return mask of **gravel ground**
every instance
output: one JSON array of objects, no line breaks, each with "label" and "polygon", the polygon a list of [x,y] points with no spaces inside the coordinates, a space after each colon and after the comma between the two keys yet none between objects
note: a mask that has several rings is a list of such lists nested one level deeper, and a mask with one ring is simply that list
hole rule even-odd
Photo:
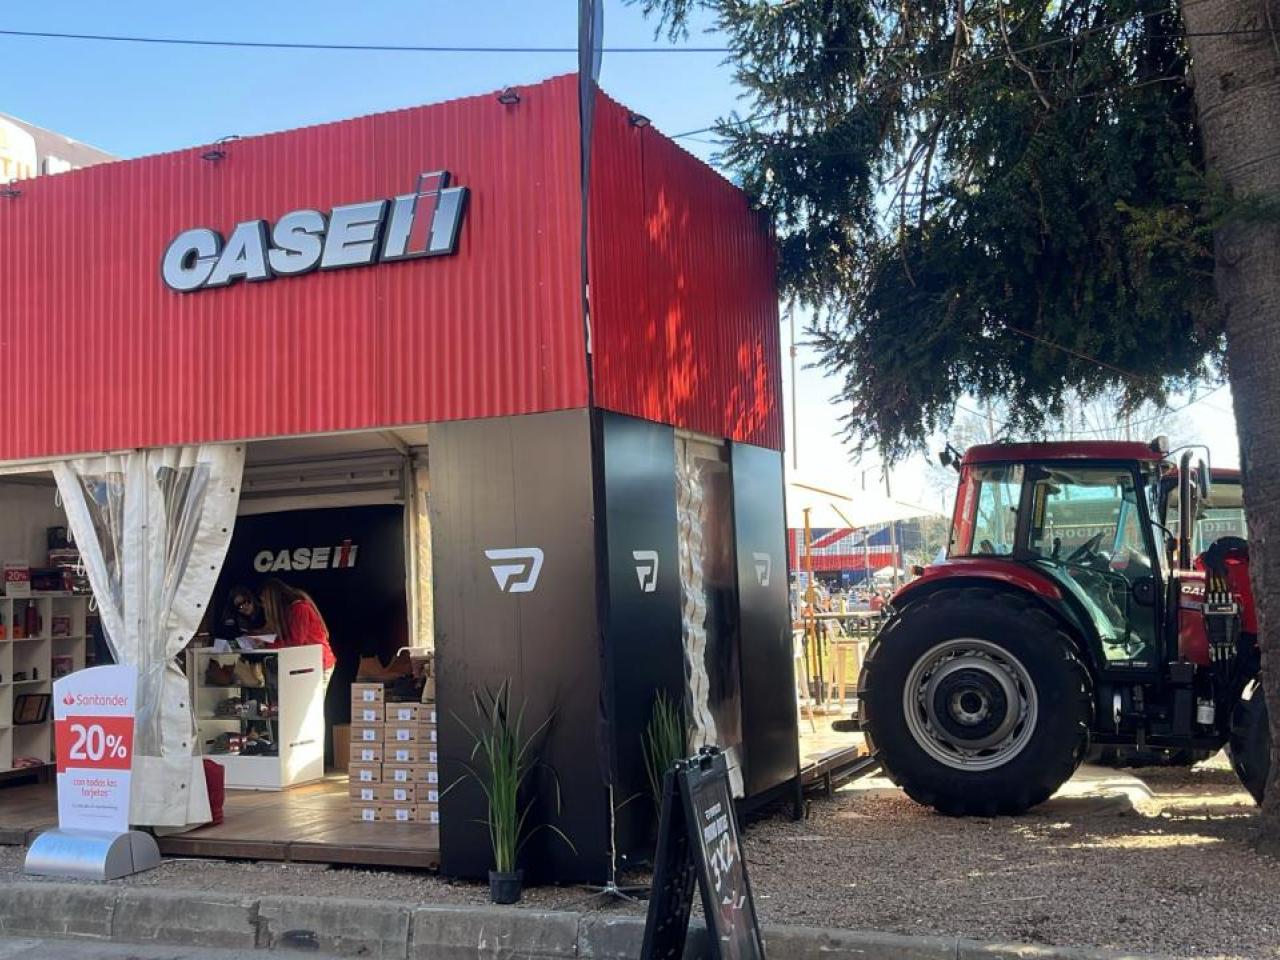
[{"label": "gravel ground", "polygon": [[1256,808],[1227,769],[1137,771],[1085,770],[1055,798],[1023,817],[961,820],[943,817],[916,805],[884,781],[841,792],[833,802],[814,803],[808,822],[768,821],[751,830],[748,854],[754,890],[767,920],[1067,945],[1086,945],[1199,958],[1280,957],[1280,864],[1252,852],[1248,842]]},{"label": "gravel ground", "polygon": [[[1211,762],[1193,770],[1083,771],[1058,796],[1023,818],[947,819],[912,803],[885,781],[871,780],[843,788],[833,800],[814,800],[808,819],[797,823],[781,816],[752,825],[745,844],[762,921],[1099,947],[1164,953],[1185,958],[1280,958],[1280,864],[1254,854],[1248,845],[1255,809],[1230,772]],[[260,894],[365,897],[406,902],[486,903],[487,888],[407,872],[204,860],[166,862],[161,868],[121,883]],[[526,891],[525,905],[569,909],[642,910],[631,905],[606,905],[583,889],[546,887]],[[20,879],[21,851],[0,846],[0,880]]]}]

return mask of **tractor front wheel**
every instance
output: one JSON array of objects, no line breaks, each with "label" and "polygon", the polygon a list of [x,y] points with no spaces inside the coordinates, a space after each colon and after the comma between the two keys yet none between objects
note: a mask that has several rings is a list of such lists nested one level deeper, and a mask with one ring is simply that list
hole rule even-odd
[{"label": "tractor front wheel", "polygon": [[1270,736],[1267,704],[1261,684],[1254,680],[1245,690],[1232,715],[1229,748],[1232,765],[1239,779],[1259,805],[1263,802],[1270,766]]},{"label": "tractor front wheel", "polygon": [[912,799],[951,815],[1017,814],[1046,800],[1073,774],[1087,752],[1092,682],[1071,641],[1056,620],[1028,598],[998,590],[969,588],[940,591],[908,606],[885,627],[868,651],[859,687],[863,729],[889,775]]}]

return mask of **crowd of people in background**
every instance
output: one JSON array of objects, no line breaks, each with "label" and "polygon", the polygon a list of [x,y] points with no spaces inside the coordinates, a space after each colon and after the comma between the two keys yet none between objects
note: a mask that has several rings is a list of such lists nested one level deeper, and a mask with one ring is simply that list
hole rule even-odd
[{"label": "crowd of people in background", "polygon": [[[893,593],[889,585],[872,584],[843,587],[832,587],[819,580],[814,584],[812,613],[818,614],[829,613],[843,614],[853,612],[867,612],[878,613],[884,609]],[[791,590],[791,600],[794,619],[799,619],[803,612],[802,607],[806,600],[806,591],[799,582],[793,582]]]}]

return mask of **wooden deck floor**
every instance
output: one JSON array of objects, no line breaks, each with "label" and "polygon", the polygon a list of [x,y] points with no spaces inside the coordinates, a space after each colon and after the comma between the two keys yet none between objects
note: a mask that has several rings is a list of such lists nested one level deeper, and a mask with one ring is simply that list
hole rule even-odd
[{"label": "wooden deck floor", "polygon": [[[223,824],[158,839],[163,855],[174,856],[310,862],[437,869],[439,864],[439,828],[416,824],[354,822],[350,818],[346,774],[333,774],[320,782],[279,792],[228,790]],[[51,782],[0,786],[0,844],[28,844],[39,833],[57,824],[55,784]],[[866,752],[862,736],[831,731],[831,717],[815,716],[816,731],[802,720],[800,752],[804,782],[818,781],[828,772],[848,765]]]},{"label": "wooden deck floor", "polygon": [[[160,851],[167,856],[177,856],[333,863],[437,869],[439,864],[439,834],[436,826],[405,823],[363,823],[350,820],[347,779],[345,774],[328,776],[324,781],[279,792],[228,790],[222,825],[204,827],[181,835],[159,838]],[[0,787],[0,843],[25,844],[41,831],[56,824],[56,795],[53,783]]]},{"label": "wooden deck floor", "polygon": [[832,720],[847,716],[847,712],[838,717],[834,714],[829,716],[818,715],[814,717],[814,729],[810,728],[807,718],[801,718],[800,737],[800,755],[801,777],[806,786],[850,766],[867,753],[865,738],[860,734],[833,731],[830,727]]}]

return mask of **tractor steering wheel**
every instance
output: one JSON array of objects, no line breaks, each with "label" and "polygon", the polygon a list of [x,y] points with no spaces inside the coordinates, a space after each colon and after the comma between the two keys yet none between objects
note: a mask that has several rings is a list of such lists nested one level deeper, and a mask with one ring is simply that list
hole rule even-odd
[{"label": "tractor steering wheel", "polygon": [[1065,562],[1069,564],[1083,565],[1097,555],[1098,548],[1104,536],[1104,532],[1099,532],[1069,554]]}]

